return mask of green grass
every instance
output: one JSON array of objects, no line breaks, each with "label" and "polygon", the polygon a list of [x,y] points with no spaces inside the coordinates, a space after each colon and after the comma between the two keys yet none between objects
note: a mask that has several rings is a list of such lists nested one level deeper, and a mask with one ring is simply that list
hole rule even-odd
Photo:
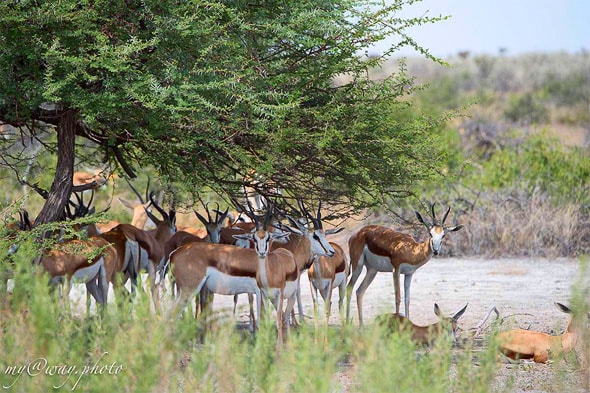
[{"label": "green grass", "polygon": [[[3,291],[1,295],[2,315],[0,334],[0,381],[11,392],[33,392],[63,390],[82,392],[339,392],[490,392],[499,367],[493,345],[472,351],[473,343],[468,340],[461,348],[452,348],[448,339],[441,339],[431,348],[416,347],[405,334],[386,332],[377,323],[360,329],[355,325],[330,326],[307,324],[291,331],[283,344],[277,349],[277,334],[272,316],[263,320],[256,335],[237,328],[233,317],[217,313],[214,324],[207,329],[191,317],[167,320],[149,311],[149,298],[141,291],[131,313],[119,311],[114,303],[110,303],[105,318],[96,315],[72,314],[47,284],[47,277],[35,272],[30,263],[36,248],[24,243],[15,257],[14,278],[17,284],[11,298]],[[586,283],[575,284],[572,305],[588,310]],[[562,386],[561,368],[557,368],[552,386]],[[9,264],[4,262],[1,269],[6,270]]]}]

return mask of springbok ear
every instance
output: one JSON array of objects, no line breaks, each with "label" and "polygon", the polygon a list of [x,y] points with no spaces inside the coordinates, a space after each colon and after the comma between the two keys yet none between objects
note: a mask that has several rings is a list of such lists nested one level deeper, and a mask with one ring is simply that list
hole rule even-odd
[{"label": "springbok ear", "polygon": [[252,239],[252,233],[247,233],[243,234],[238,234],[232,235],[232,237],[238,240],[248,240]]},{"label": "springbok ear", "polygon": [[339,228],[329,229],[325,231],[325,235],[330,235],[335,234],[340,232],[345,229],[343,227]]},{"label": "springbok ear", "polygon": [[289,232],[270,232],[270,235],[271,239],[276,240],[287,239],[290,234]]},{"label": "springbok ear", "polygon": [[449,227],[445,227],[445,231],[452,232],[458,231],[463,228],[463,225],[456,225],[458,226]]},{"label": "springbok ear", "polygon": [[568,314],[572,312],[570,308],[560,303],[556,302],[555,301],[555,305],[563,312]]},{"label": "springbok ear", "polygon": [[418,211],[415,211],[415,214],[420,223],[421,223],[427,227],[428,229],[429,227],[429,226],[425,221],[421,215]]},{"label": "springbok ear", "polygon": [[127,200],[120,197],[118,197],[119,201],[126,207],[133,210],[135,206],[135,205]]},{"label": "springbok ear", "polygon": [[457,321],[464,313],[465,312],[468,305],[468,302],[463,308],[454,315],[453,315],[452,319],[455,321]]}]

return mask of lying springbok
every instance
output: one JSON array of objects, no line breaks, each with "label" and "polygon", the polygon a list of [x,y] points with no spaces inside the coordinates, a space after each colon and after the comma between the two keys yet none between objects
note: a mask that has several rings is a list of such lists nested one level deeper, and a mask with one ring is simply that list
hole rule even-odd
[{"label": "lying springbok", "polygon": [[310,289],[314,304],[314,311],[317,315],[318,295],[318,290],[324,301],[325,307],[326,323],[327,325],[330,317],[332,292],[334,288],[339,288],[339,310],[342,311],[346,288],[347,279],[350,271],[348,261],[344,251],[337,243],[329,242],[335,251],[335,253],[332,257],[324,256],[315,256],[313,264],[308,268],[308,276],[310,284]]},{"label": "lying springbok", "polygon": [[379,325],[384,326],[391,331],[404,331],[409,333],[413,342],[423,345],[431,345],[437,339],[446,333],[450,333],[454,344],[456,341],[456,334],[458,330],[458,320],[464,313],[467,307],[467,304],[460,310],[451,317],[444,317],[439,307],[435,302],[434,307],[434,313],[440,318],[439,322],[426,326],[420,326],[416,325],[407,318],[399,314],[385,314],[377,317],[376,321]]},{"label": "lying springbok", "polygon": [[213,293],[228,295],[234,295],[240,293],[248,293],[256,295],[256,320],[260,320],[261,304],[261,297],[263,293],[272,300],[277,308],[277,315],[279,330],[279,339],[282,340],[282,320],[283,298],[289,297],[288,307],[294,303],[299,274],[292,252],[283,249],[270,251],[270,244],[273,240],[286,237],[289,233],[269,232],[263,227],[250,233],[239,235],[242,239],[255,240],[255,249],[243,248],[230,245],[221,245],[198,242],[186,244],[174,251],[170,257],[171,269],[178,288],[177,302],[173,310],[180,312],[191,297],[205,289]]},{"label": "lying springbok", "polygon": [[346,317],[348,322],[350,315],[350,303],[352,290],[362,271],[363,266],[366,266],[366,275],[356,292],[359,323],[362,327],[362,302],[365,291],[374,279],[378,272],[393,272],[395,299],[395,312],[399,315],[400,298],[400,275],[404,273],[404,295],[405,315],[409,318],[410,290],[411,281],[415,271],[429,261],[433,255],[438,255],[442,246],[442,242],[446,232],[453,232],[461,229],[462,225],[446,227],[444,223],[450,211],[449,206],[441,222],[436,219],[433,202],[431,208],[433,223],[428,225],[419,212],[415,212],[417,218],[428,230],[429,238],[422,242],[415,241],[413,237],[382,226],[374,225],[365,226],[349,238],[349,250],[352,275],[347,287],[347,308]]},{"label": "lying springbok", "polygon": [[558,336],[549,335],[545,333],[534,331],[519,329],[501,332],[498,335],[496,340],[499,346],[500,352],[512,360],[529,359],[533,359],[537,363],[545,363],[552,357],[557,357],[574,350],[579,335],[583,328],[583,318],[578,318],[579,316],[573,315],[572,310],[563,304],[555,302],[555,305],[563,312],[571,315],[564,333]]}]

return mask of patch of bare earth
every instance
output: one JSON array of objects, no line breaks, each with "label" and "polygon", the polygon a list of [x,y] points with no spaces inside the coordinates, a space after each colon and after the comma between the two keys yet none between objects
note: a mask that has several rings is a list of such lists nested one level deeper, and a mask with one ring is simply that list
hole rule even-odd
[{"label": "patch of bare earth", "polygon": [[[515,259],[434,258],[414,274],[411,289],[411,318],[418,326],[438,322],[433,310],[435,301],[448,314],[454,313],[469,303],[467,310],[460,320],[462,335],[469,335],[488,313],[491,307],[496,306],[504,320],[501,328],[519,327],[554,334],[561,334],[569,317],[557,309],[553,302],[568,303],[571,297],[573,284],[579,272],[578,260],[564,258],[550,259]],[[498,363],[497,375],[490,390],[496,392],[587,392],[590,384],[575,365],[557,364],[537,364],[522,360],[519,364]],[[366,323],[380,314],[394,311],[393,277],[388,273],[379,273],[366,292],[363,303],[363,313]],[[353,392],[354,367],[346,364],[336,377],[344,392]],[[314,315],[307,274],[302,275],[302,299],[306,315]],[[232,297],[215,296],[214,308],[234,307]],[[330,324],[341,324],[337,309],[337,289],[333,295],[333,310]],[[245,296],[240,299],[240,319],[247,320]],[[352,296],[351,313],[354,317],[354,324],[358,323],[355,294]],[[578,353],[578,357],[589,355]],[[482,350],[481,346],[473,351]]]}]

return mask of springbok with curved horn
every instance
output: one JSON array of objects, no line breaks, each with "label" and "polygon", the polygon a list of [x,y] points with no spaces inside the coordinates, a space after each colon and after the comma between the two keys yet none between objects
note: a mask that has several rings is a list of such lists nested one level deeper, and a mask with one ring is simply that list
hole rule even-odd
[{"label": "springbok with curved horn", "polygon": [[216,294],[233,295],[240,293],[251,293],[256,295],[257,305],[257,318],[260,319],[260,310],[262,291],[273,300],[277,308],[279,329],[279,337],[282,337],[282,305],[284,296],[289,298],[289,304],[294,303],[294,296],[296,292],[296,284],[299,278],[299,273],[292,254],[285,249],[270,251],[270,243],[274,240],[288,235],[289,233],[269,232],[259,226],[254,232],[235,236],[246,237],[255,241],[255,248],[241,248],[229,245],[221,245],[199,242],[185,244],[173,252],[170,257],[171,269],[179,289],[175,309],[184,305],[195,294],[202,293],[203,288]]},{"label": "springbok with curved horn", "polygon": [[405,331],[409,333],[413,342],[423,345],[431,345],[437,339],[447,332],[450,333],[453,343],[456,343],[456,337],[458,329],[458,320],[463,315],[467,308],[467,304],[460,310],[451,317],[447,317],[443,316],[439,306],[435,302],[434,307],[434,312],[439,318],[439,322],[425,326],[415,325],[410,319],[398,314],[387,314],[381,315],[376,318],[376,322],[387,327],[388,329]]},{"label": "springbok with curved horn", "polygon": [[532,359],[537,363],[546,363],[550,357],[558,356],[575,349],[578,337],[581,333],[583,328],[582,318],[573,315],[572,310],[563,304],[555,302],[555,305],[563,312],[571,315],[564,333],[558,336],[549,335],[545,333],[534,331],[519,329],[501,332],[497,335],[497,340],[501,353],[513,360],[526,359]]},{"label": "springbok with curved horn", "polygon": [[434,210],[435,202],[431,207],[433,222],[428,225],[419,212],[415,212],[417,218],[428,230],[429,238],[422,242],[418,242],[410,235],[398,232],[388,228],[376,225],[365,226],[351,236],[348,242],[352,275],[347,287],[347,308],[346,317],[348,322],[350,315],[350,301],[353,288],[361,273],[363,266],[366,266],[366,275],[356,292],[359,324],[363,325],[362,314],[362,302],[365,291],[374,279],[378,272],[393,272],[396,312],[398,314],[401,300],[400,289],[400,275],[404,273],[404,294],[405,316],[409,318],[410,288],[412,277],[416,270],[430,260],[433,255],[438,255],[442,246],[443,239],[446,233],[460,230],[462,225],[448,227],[443,225],[452,207],[447,209],[442,221],[437,220]]},{"label": "springbok with curved horn", "polygon": [[[304,271],[310,267],[316,257],[322,257],[333,258],[336,252],[332,245],[325,236],[337,233],[343,230],[342,228],[324,230],[321,214],[321,200],[319,204],[317,212],[315,217],[310,214],[301,200],[297,202],[304,221],[312,223],[312,226],[306,225],[298,220],[293,219],[291,216],[284,214],[294,228],[290,227],[285,228],[294,233],[285,244],[275,242],[271,249],[285,248],[294,254],[297,265],[300,272]],[[299,317],[303,323],[304,317],[303,308],[301,300],[301,289],[298,287],[297,296],[297,302]],[[293,315],[293,324],[298,324]]]},{"label": "springbok with curved horn", "polygon": [[134,203],[130,201],[120,197],[118,197],[119,201],[126,207],[133,211],[133,216],[130,224],[140,229],[144,229],[147,222],[148,216],[146,212],[150,210],[152,203],[149,192],[150,184],[150,178],[148,177],[146,186],[145,197],[140,194],[127,177],[124,177],[127,183],[135,195],[138,197],[139,203]]},{"label": "springbok with curved horn", "polygon": [[324,256],[314,256],[312,265],[308,268],[308,276],[310,285],[310,289],[314,304],[314,310],[317,314],[318,296],[318,291],[324,300],[326,320],[326,325],[329,321],[331,310],[331,302],[332,292],[334,288],[339,288],[339,310],[342,311],[346,290],[346,281],[350,273],[349,264],[344,250],[336,243],[330,242],[336,253],[332,257]]}]

